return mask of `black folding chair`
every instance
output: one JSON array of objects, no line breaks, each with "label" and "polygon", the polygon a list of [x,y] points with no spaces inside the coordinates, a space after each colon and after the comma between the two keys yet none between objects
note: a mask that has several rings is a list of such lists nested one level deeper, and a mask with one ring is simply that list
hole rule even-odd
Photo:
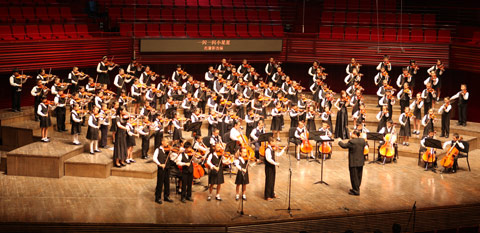
[{"label": "black folding chair", "polygon": [[468,170],[471,171],[471,169],[469,163],[468,157],[469,153],[469,143],[466,141],[462,141],[460,142],[464,145],[464,149],[460,149],[459,153],[457,157],[457,161],[456,165],[454,169],[457,170],[458,168],[458,159],[462,158],[466,158],[467,163],[468,167]]}]

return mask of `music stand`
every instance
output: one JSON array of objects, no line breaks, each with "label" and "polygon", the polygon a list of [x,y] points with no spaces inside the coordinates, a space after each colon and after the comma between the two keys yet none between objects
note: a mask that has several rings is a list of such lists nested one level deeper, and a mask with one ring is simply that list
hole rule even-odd
[{"label": "music stand", "polygon": [[[439,140],[431,138],[426,138],[424,144],[424,146],[428,148],[443,149],[442,144],[443,143]],[[436,169],[432,166],[432,172],[436,173]],[[428,168],[428,163],[426,163],[426,168]]]},{"label": "music stand", "polygon": [[307,161],[312,162],[316,162],[321,163],[318,159],[318,150],[319,146],[318,145],[318,141],[320,137],[321,132],[319,131],[313,131],[309,133],[309,140],[314,140],[316,142],[315,147],[315,159],[313,160],[309,160],[309,156],[307,156]]},{"label": "music stand", "polygon": [[165,116],[167,116],[167,118],[173,114],[174,111],[175,113],[177,109],[175,108],[170,108],[165,111]]},{"label": "music stand", "polygon": [[260,142],[268,141],[270,137],[273,137],[273,133],[266,133],[259,135],[259,136],[257,141]]},{"label": "music stand", "polygon": [[202,125],[202,122],[194,122],[196,123],[191,123],[185,126],[185,131],[195,132],[199,131]]},{"label": "music stand", "polygon": [[[314,183],[315,184],[324,184],[328,186],[329,184],[324,181],[323,180],[323,174],[325,159],[325,154],[323,153],[321,153],[322,157],[321,170],[321,180]],[[319,142],[321,143],[334,141],[335,140],[327,136],[319,136],[317,142],[317,143]]]},{"label": "music stand", "polygon": [[367,132],[367,140],[372,140],[374,141],[373,154],[373,160],[368,163],[376,163],[375,157],[376,153],[375,154],[376,146],[376,141],[382,141],[384,137],[384,135],[376,132]]}]

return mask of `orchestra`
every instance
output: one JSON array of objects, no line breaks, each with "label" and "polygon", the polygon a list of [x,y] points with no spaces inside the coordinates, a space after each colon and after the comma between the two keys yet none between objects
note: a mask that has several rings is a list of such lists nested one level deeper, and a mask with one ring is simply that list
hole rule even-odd
[{"label": "orchestra", "polygon": [[[353,127],[366,142],[365,151],[368,156],[368,143],[366,134],[370,131],[366,128],[367,112],[361,82],[377,86],[378,105],[380,112],[371,114],[378,120],[377,132],[385,136],[378,147],[379,161],[398,160],[397,136],[402,146],[409,146],[409,137],[420,134],[420,123],[424,126],[423,138],[431,138],[435,130],[436,114],[442,114],[441,136],[448,138],[450,134],[450,115],[453,101],[458,101],[459,125],[466,126],[466,108],[469,95],[465,85],[461,85],[461,90],[451,98],[446,97],[442,106],[437,111],[432,108],[440,96],[440,78],[446,70],[440,60],[428,70],[429,77],[424,80],[425,89],[417,93],[413,91],[414,76],[419,77],[419,66],[411,59],[409,66],[403,68],[395,83],[400,91],[390,86],[392,65],[387,54],[376,68],[378,72],[372,80],[366,80],[360,72],[361,65],[354,57],[346,67],[345,88],[338,95],[327,86],[327,74],[318,61],[314,61],[307,72],[311,77],[310,94],[295,80],[285,73],[283,63],[270,58],[263,71],[259,71],[245,59],[238,67],[223,58],[219,66],[210,65],[202,78],[198,80],[178,65],[169,78],[154,72],[152,67],[140,64],[134,58],[125,70],[106,56],[97,64],[98,77],[94,78],[74,67],[66,79],[66,83],[59,77],[41,68],[30,94],[35,97],[35,119],[40,121],[42,142],[49,142],[50,111],[55,110],[58,132],[64,132],[66,115],[69,109],[73,145],[80,145],[81,126],[86,120],[90,154],[94,155],[107,146],[108,131],[112,131],[113,153],[113,165],[120,168],[136,162],[133,157],[133,148],[137,146],[136,139],[141,140],[141,159],[149,159],[150,140],[154,138],[153,162],[158,166],[155,201],[161,204],[163,191],[163,201],[171,202],[169,195],[169,173],[178,170],[181,185],[181,202],[192,201],[192,181],[203,176],[203,172],[208,175],[209,202],[213,197],[213,190],[216,185],[215,200],[221,201],[220,190],[225,181],[223,173],[227,169],[236,169],[236,200],[246,200],[246,188],[249,181],[249,167],[264,162],[266,179],[264,196],[267,201],[275,198],[275,170],[279,165],[277,157],[285,151],[277,145],[282,141],[282,132],[292,129],[292,139],[296,144],[295,158],[300,161],[300,152],[312,158],[319,152],[331,157],[333,144],[329,142],[323,143],[317,148],[313,147],[314,141],[308,136],[316,130],[322,136],[342,140],[351,138],[349,120],[353,119]],[[19,102],[22,85],[30,77],[15,69],[10,79],[14,94],[12,109],[20,112]],[[426,148],[424,163],[436,165],[435,149]],[[398,99],[401,114],[398,119],[400,126],[398,136],[392,117]],[[266,142],[259,142],[260,135],[267,133],[268,123],[273,136]],[[114,89],[109,89],[109,73],[118,67],[113,84]],[[207,124],[208,133],[202,132],[201,127],[190,127],[199,124]],[[285,127],[284,120],[286,114],[290,119],[290,127]],[[451,141],[449,145],[461,148],[463,144]],[[89,82],[84,87],[79,84],[87,77]],[[185,137],[184,131],[192,132],[191,137]],[[49,94],[54,95],[53,101],[46,100]],[[336,117],[335,125],[332,124],[332,116]],[[321,127],[317,129],[317,121],[321,121]]]}]

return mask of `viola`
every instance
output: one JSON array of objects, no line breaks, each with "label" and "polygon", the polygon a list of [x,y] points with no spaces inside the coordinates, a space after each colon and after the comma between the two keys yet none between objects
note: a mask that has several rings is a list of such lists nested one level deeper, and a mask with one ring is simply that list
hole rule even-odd
[{"label": "viola", "polygon": [[309,135],[309,133],[308,132],[304,132],[302,135],[302,143],[300,148],[301,152],[306,153],[310,153],[313,149],[313,148],[308,139]]},{"label": "viola", "polygon": [[456,146],[458,143],[460,141],[464,138],[461,137],[453,143],[448,150],[446,156],[445,156],[440,160],[440,164],[445,168],[450,168],[453,166],[454,162],[454,158],[459,155],[459,151],[456,147]]}]

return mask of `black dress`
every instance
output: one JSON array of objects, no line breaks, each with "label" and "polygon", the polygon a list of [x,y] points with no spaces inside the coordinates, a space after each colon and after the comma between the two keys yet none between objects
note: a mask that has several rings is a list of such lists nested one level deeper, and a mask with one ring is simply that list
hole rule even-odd
[{"label": "black dress", "polygon": [[41,110],[43,114],[48,115],[46,116],[40,116],[40,128],[46,128],[50,126],[51,126],[50,114],[49,116],[48,111],[48,107],[42,103],[38,106],[43,110]]},{"label": "black dress", "polygon": [[279,112],[275,107],[272,111],[272,119],[271,130],[274,131],[279,131],[281,130],[283,125],[282,123],[283,115],[275,115],[279,113]]},{"label": "black dress", "polygon": [[[87,133],[86,138],[90,140],[98,140],[99,134],[99,128],[94,128],[89,125],[87,129]],[[92,120],[94,125],[98,126],[99,125],[99,121],[94,115],[90,115],[89,120],[89,122],[91,118]]]},{"label": "black dress", "polygon": [[[413,114],[414,115],[416,119],[422,119],[421,111],[421,107],[420,109],[417,104],[415,102],[415,106],[413,110],[412,108]],[[416,102],[416,100],[414,101]]]},{"label": "black dress", "polygon": [[109,131],[112,132],[116,132],[117,130],[117,115],[113,115],[111,119],[111,126]]},{"label": "black dress", "polygon": [[[132,147],[136,146],[135,136],[132,135],[131,137],[128,133],[128,131],[126,137],[127,147]],[[127,123],[127,128],[129,132],[134,132],[135,130],[132,125],[128,124]]]},{"label": "black dress", "polygon": [[76,134],[80,134],[81,132],[81,128],[80,126],[81,122],[77,122],[73,121],[73,116],[75,113],[76,118],[79,118],[79,116],[76,112],[72,112],[71,115],[71,133],[72,135]]},{"label": "black dress", "polygon": [[384,114],[381,118],[378,124],[377,128],[377,132],[379,132],[382,128],[386,127],[387,123],[387,122],[389,118]]},{"label": "black dress", "polygon": [[347,104],[345,101],[341,100],[339,102],[339,106],[341,106],[341,108],[337,113],[336,123],[335,132],[335,138],[347,139],[349,138],[348,125],[348,114],[346,104]]},{"label": "black dress", "polygon": [[[306,113],[307,115],[307,130],[311,132],[316,131],[315,116],[310,113]],[[308,116],[312,117],[313,118],[308,118]]]},{"label": "black dress", "polygon": [[209,185],[210,184],[214,184],[218,185],[219,184],[223,184],[224,182],[223,168],[223,164],[221,162],[222,157],[217,157],[216,153],[212,153],[208,156],[210,156],[211,162],[214,166],[219,166],[219,171],[213,170],[215,169],[210,169],[208,180]]},{"label": "black dress", "polygon": [[404,114],[403,114],[399,117],[403,120],[401,121],[406,121],[406,122],[405,126],[401,125],[400,132],[399,131],[399,136],[411,136],[410,119],[410,117],[408,117]]},{"label": "black dress", "polygon": [[[425,127],[423,132],[423,136],[426,136],[430,133],[428,132],[434,131],[434,128],[433,119],[430,118],[428,121],[427,125]],[[427,115],[426,117],[428,117]]]},{"label": "black dress", "polygon": [[[127,133],[125,129],[117,128],[114,145],[113,158],[114,160],[118,159],[121,160],[125,160],[127,156]],[[126,121],[120,118],[118,118],[121,125],[126,126]]]},{"label": "black dress", "polygon": [[[249,184],[249,179],[248,170],[247,170],[244,175],[243,172],[239,170],[238,172],[237,170],[237,175],[235,180],[235,184],[238,185],[245,184]],[[247,162],[244,161],[243,158],[238,158],[239,166],[243,169],[247,168]]]}]

